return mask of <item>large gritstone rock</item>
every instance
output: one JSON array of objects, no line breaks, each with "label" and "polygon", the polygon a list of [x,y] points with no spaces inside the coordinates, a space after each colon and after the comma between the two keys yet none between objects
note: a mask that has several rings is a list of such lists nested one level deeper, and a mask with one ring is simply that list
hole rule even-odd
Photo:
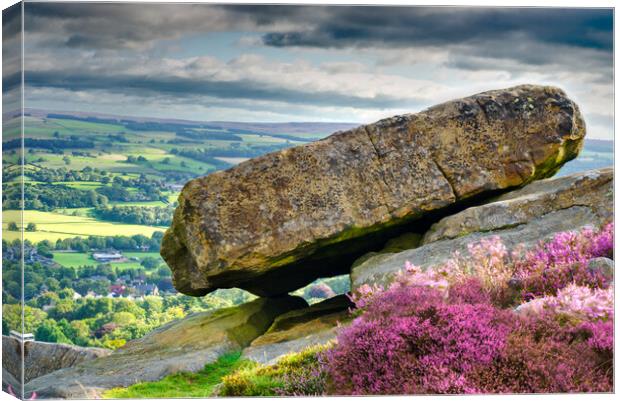
[{"label": "large gritstone rock", "polygon": [[[73,366],[85,361],[95,359],[110,354],[110,350],[98,348],[81,347],[73,345],[35,341],[26,341],[24,345],[25,364],[24,369],[24,381],[27,382],[35,378],[55,371]],[[22,349],[21,342],[15,338],[2,335],[3,366],[15,377],[21,377],[22,371],[21,363],[22,359],[21,355]]]},{"label": "large gritstone rock", "polygon": [[240,306],[209,312],[197,313],[179,321],[174,321],[151,332],[144,337],[131,341],[110,355],[37,378],[26,384],[25,388],[27,395],[35,391],[40,398],[99,398],[103,390],[118,387],[126,387],[139,382],[156,381],[168,375],[181,371],[198,371],[224,354],[241,350],[266,331],[277,316],[292,310],[308,306],[302,298],[286,296],[277,298],[258,299]]},{"label": "large gritstone rock", "polygon": [[174,286],[182,293],[199,296],[219,288],[239,287],[260,295],[273,296],[302,287],[317,278],[347,273],[353,259],[405,231],[415,231],[415,221],[433,212],[528,183],[552,175],[565,163],[578,155],[585,133],[584,122],[577,106],[558,88],[526,85],[503,90],[491,91],[438,105],[416,114],[402,115],[336,134],[317,142],[273,153],[241,163],[233,168],[188,182],[181,193],[173,221],[162,242],[161,254],[173,271]]},{"label": "large gritstone rock", "polygon": [[385,285],[392,281],[395,273],[403,269],[406,261],[423,268],[442,266],[453,256],[453,252],[457,251],[462,255],[467,255],[467,244],[477,242],[490,236],[498,236],[510,250],[521,243],[526,250],[531,249],[544,240],[548,240],[558,232],[579,230],[586,226],[599,227],[613,218],[613,169],[609,167],[575,174],[559,178],[537,181],[525,187],[500,196],[483,205],[469,208],[440,220],[425,234],[419,247],[401,252],[377,254],[363,259],[361,263],[355,264],[351,271],[352,289],[358,288],[364,284],[376,284]]}]

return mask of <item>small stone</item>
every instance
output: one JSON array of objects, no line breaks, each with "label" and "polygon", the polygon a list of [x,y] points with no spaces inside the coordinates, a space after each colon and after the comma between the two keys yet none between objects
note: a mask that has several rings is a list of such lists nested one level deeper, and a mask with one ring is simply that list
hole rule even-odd
[{"label": "small stone", "polygon": [[603,274],[606,279],[610,280],[614,280],[614,260],[604,257],[598,257],[589,260],[588,265],[588,269],[592,272],[599,272]]}]

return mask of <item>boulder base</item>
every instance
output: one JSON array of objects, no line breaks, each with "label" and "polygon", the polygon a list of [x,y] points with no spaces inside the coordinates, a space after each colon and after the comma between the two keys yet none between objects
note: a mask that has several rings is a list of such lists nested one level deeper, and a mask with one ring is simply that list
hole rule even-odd
[{"label": "boulder base", "polygon": [[559,178],[537,181],[525,187],[498,197],[486,204],[469,208],[439,221],[425,234],[420,247],[397,253],[387,253],[371,256],[351,269],[352,290],[364,284],[388,284],[396,272],[403,269],[406,261],[425,268],[443,265],[456,250],[463,255],[467,255],[467,244],[478,241],[489,236],[498,236],[509,249],[519,244],[523,244],[525,249],[531,249],[541,241],[549,239],[555,234],[562,231],[578,230],[586,226],[598,227],[613,218],[613,168],[602,168]]},{"label": "boulder base", "polygon": [[293,352],[298,352],[310,346],[327,343],[336,337],[338,325],[347,323],[351,318],[348,310],[355,305],[344,295],[339,295],[305,308],[292,311],[279,316],[265,334],[255,339],[243,352],[242,357],[266,364],[274,364],[280,357]]}]

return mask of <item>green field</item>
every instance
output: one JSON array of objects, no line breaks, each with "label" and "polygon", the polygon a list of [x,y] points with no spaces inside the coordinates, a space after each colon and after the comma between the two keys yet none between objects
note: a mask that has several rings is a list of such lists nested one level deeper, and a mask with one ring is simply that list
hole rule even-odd
[{"label": "green field", "polygon": [[[71,267],[76,268],[89,265],[95,265],[100,264],[92,258],[90,253],[68,252],[53,252],[54,255],[53,260],[66,267]],[[123,252],[123,255],[129,258],[137,258],[141,260],[146,257],[161,258],[158,252]],[[129,262],[111,263],[112,266],[122,268],[141,268],[140,261],[127,261]]]},{"label": "green field", "polygon": [[[59,239],[69,238],[77,236],[86,237],[91,236],[108,236],[123,235],[128,236],[140,234],[150,237],[154,231],[164,231],[167,227],[156,227],[140,225],[117,223],[97,220],[91,217],[77,216],[70,216],[52,212],[44,212],[40,211],[26,210],[24,213],[24,224],[26,225],[31,222],[36,224],[37,228],[37,232],[24,232],[25,239],[34,242],[39,242],[46,239],[53,242]],[[20,211],[13,210],[3,211],[3,238],[10,241],[19,238],[20,232],[7,231],[7,227],[10,222],[16,222],[19,226],[20,222]]]}]

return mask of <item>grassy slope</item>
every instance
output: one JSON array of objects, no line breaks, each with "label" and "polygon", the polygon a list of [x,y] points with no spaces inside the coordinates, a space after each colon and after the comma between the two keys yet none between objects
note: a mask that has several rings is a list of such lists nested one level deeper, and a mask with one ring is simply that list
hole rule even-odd
[{"label": "grassy slope", "polygon": [[248,364],[248,362],[240,359],[240,352],[220,357],[215,363],[206,365],[201,371],[194,373],[183,372],[170,375],[159,381],[153,382],[138,383],[127,388],[119,388],[106,391],[103,395],[104,398],[159,398],[182,397],[198,397],[202,398],[211,396],[214,389],[220,382],[223,377]]},{"label": "grassy slope", "polygon": [[317,354],[329,348],[328,344],[312,346],[298,352],[289,354],[283,357],[275,365],[263,365],[252,361],[240,359],[240,353],[231,354],[222,357],[215,363],[206,365],[204,369],[196,373],[177,373],[166,377],[159,381],[139,383],[126,388],[118,388],[109,390],[103,393],[104,398],[162,398],[173,397],[177,398],[214,396],[213,391],[220,385],[216,396],[274,396],[279,395],[277,390],[284,388],[287,375],[305,371],[310,373],[317,363]]}]

